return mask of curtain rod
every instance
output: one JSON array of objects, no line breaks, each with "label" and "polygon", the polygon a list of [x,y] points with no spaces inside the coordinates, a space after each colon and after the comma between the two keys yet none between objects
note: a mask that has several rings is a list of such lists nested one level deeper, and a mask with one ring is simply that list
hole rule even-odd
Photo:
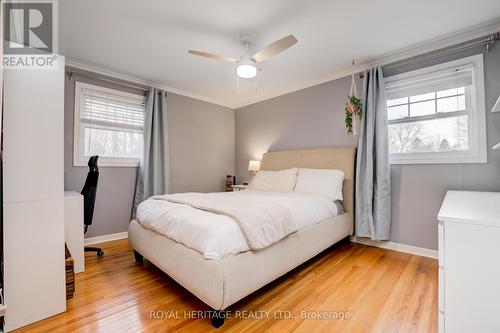
[{"label": "curtain rod", "polygon": [[393,62],[382,66],[383,70],[386,70],[402,66],[417,65],[420,63],[424,63],[430,60],[469,50],[478,47],[484,46],[486,54],[491,48],[500,38],[499,32],[466,42],[460,43],[456,45],[444,48],[439,50],[433,51],[398,61]]},{"label": "curtain rod", "polygon": [[425,62],[436,58],[442,57],[463,51],[466,51],[482,45],[486,48],[484,52],[488,53],[496,42],[500,40],[500,32],[495,32],[484,36],[439,49],[423,53],[419,55],[413,56],[398,60],[387,62],[382,59],[375,63],[367,64],[363,67],[356,69],[360,79],[363,79],[365,70],[378,63],[382,68],[385,71],[404,66],[418,65],[420,63],[425,64]]},{"label": "curtain rod", "polygon": [[115,79],[90,72],[76,69],[67,69],[65,73],[69,75],[70,79],[72,79],[73,75],[80,75],[84,77],[91,78],[121,86],[140,90],[145,92],[149,91],[150,88],[144,85],[129,83],[123,81],[119,79]]}]

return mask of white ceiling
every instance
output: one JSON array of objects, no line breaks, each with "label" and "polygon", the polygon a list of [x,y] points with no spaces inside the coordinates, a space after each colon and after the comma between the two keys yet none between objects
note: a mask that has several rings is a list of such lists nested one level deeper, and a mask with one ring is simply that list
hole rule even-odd
[{"label": "white ceiling", "polygon": [[[329,80],[333,74],[348,69],[353,58],[359,63],[369,62],[392,51],[475,26],[500,17],[500,0],[494,0],[381,0],[377,1],[367,0],[313,0],[246,0],[61,0],[59,4],[59,51],[71,60],[150,81],[230,107],[236,108]],[[279,38],[293,33],[298,39],[298,44],[264,63],[258,91],[243,87],[240,95],[236,94],[235,66],[186,54],[190,48],[239,58],[244,49],[240,41],[240,34],[250,34],[254,38],[256,50]]]}]

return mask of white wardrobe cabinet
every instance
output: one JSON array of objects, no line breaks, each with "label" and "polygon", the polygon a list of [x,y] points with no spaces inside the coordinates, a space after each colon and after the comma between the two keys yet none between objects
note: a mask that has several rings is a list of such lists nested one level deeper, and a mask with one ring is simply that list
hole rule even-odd
[{"label": "white wardrobe cabinet", "polygon": [[3,189],[4,225],[4,291],[7,308],[5,319],[5,330],[9,331],[39,320],[62,312],[66,310],[65,287],[64,241],[64,187],[63,183],[64,107],[64,76],[65,66],[64,57],[58,56],[58,69],[43,69],[4,70],[4,106],[3,113],[4,121],[3,144],[4,150]]}]

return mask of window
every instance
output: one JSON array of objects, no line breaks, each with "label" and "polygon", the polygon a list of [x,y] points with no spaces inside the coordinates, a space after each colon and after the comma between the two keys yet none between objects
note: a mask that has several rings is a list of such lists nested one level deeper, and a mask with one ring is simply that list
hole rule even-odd
[{"label": "window", "polygon": [[77,81],[75,95],[74,153],[74,166],[86,166],[90,155],[100,155],[99,166],[137,166],[143,152],[143,132],[145,108],[145,98],[142,96],[83,83]]},{"label": "window", "polygon": [[482,55],[479,55],[387,78],[386,82],[389,146],[391,163],[396,164],[459,163],[486,163],[486,142],[485,119],[483,64]]}]

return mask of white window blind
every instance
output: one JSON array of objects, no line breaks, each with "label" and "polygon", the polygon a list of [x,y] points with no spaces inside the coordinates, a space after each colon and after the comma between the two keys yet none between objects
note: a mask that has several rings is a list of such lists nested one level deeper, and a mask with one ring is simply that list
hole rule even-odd
[{"label": "white window blind", "polygon": [[143,146],[143,132],[145,109],[145,97],[116,90],[83,83],[77,82],[75,97],[75,132],[74,165],[86,165],[89,157],[95,155],[100,155],[99,161],[101,166],[132,166],[137,165],[139,160],[142,156]]},{"label": "white window blind", "polygon": [[144,123],[144,101],[136,98],[129,98],[122,96],[115,96],[111,94],[104,94],[94,90],[83,88],[81,92],[81,102],[80,115],[82,122],[90,124],[97,124],[124,129],[127,128],[133,130],[142,130]]},{"label": "white window blind", "polygon": [[421,95],[438,91],[442,91],[469,86],[473,86],[473,73],[472,66],[470,65],[462,68],[452,69],[452,71],[442,71],[429,76],[421,77],[423,78],[415,77],[409,78],[405,80],[400,80],[386,86],[386,96],[387,100],[391,100],[411,96]]}]

